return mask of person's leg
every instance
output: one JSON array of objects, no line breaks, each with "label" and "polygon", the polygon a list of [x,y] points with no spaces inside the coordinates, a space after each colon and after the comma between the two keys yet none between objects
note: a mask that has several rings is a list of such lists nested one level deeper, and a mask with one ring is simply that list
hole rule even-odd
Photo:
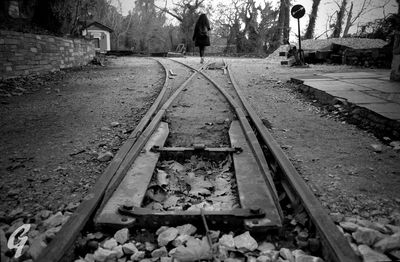
[{"label": "person's leg", "polygon": [[205,46],[199,46],[200,55],[201,61],[202,64],[204,61],[204,52]]}]

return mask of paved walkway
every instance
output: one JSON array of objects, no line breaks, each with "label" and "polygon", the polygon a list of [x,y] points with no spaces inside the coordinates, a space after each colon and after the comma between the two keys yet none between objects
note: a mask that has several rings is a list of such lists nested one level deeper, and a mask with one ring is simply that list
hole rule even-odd
[{"label": "paved walkway", "polygon": [[304,75],[297,77],[293,77],[292,80],[301,82],[312,89],[322,91],[332,96],[344,99],[348,102],[364,108],[392,120],[400,121],[400,82],[393,82],[389,80],[389,74],[368,72],[349,72],[347,73],[328,73],[322,74]]}]

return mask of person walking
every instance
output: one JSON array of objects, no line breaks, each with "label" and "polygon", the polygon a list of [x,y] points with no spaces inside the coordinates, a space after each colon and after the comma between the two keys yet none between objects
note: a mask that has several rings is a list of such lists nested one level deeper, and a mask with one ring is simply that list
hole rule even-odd
[{"label": "person walking", "polygon": [[201,58],[200,63],[204,63],[204,56],[205,48],[206,46],[210,46],[210,42],[209,31],[211,30],[209,21],[206,15],[207,14],[201,14],[198,19],[195,26],[193,37],[193,41],[195,41],[195,47],[199,47],[200,57]]}]

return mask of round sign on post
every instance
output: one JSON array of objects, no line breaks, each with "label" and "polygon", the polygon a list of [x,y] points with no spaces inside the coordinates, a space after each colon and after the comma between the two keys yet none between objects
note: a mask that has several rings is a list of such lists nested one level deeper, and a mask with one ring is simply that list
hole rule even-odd
[{"label": "round sign on post", "polygon": [[293,6],[291,10],[291,15],[298,20],[298,32],[299,50],[298,48],[300,64],[303,65],[304,63],[303,51],[302,51],[301,47],[300,22],[300,18],[302,18],[305,14],[305,9],[302,5],[298,4],[294,6]]},{"label": "round sign on post", "polygon": [[294,6],[293,6],[291,10],[291,14],[294,18],[298,19],[302,18],[305,14],[305,9],[302,5],[298,4]]}]

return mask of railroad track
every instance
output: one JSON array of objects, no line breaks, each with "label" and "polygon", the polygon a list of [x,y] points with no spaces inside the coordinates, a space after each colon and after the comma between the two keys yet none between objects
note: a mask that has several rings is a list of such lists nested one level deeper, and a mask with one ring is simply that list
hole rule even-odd
[{"label": "railroad track", "polygon": [[[248,231],[257,238],[268,235],[282,244],[289,227],[293,227],[296,220],[314,242],[312,252],[327,261],[350,262],[361,261],[319,203],[244,97],[227,64],[219,61],[202,65],[189,65],[176,60],[159,58],[158,62],[163,66],[165,73],[164,86],[157,99],[75,212],[36,261],[60,261],[66,257],[72,257],[74,243],[83,231],[93,229],[111,232],[123,228],[148,230],[152,232],[163,226],[174,227],[189,223],[196,226],[208,239],[209,246],[214,244],[209,233],[213,230],[232,231],[236,233]],[[308,239],[297,239],[300,247]],[[176,178],[172,179],[170,174],[175,174]],[[165,170],[172,172],[166,175]]]}]

